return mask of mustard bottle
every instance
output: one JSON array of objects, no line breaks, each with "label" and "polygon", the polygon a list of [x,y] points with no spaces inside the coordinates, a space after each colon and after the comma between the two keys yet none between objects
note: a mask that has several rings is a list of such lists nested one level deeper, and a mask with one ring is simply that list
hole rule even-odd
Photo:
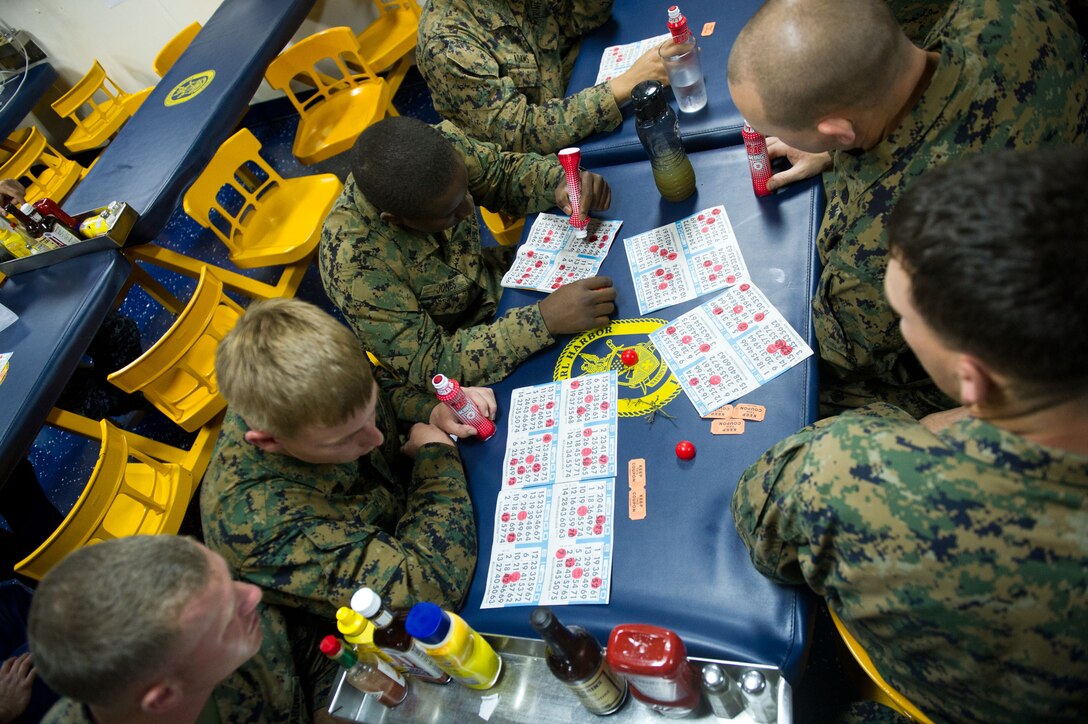
[{"label": "mustard bottle", "polygon": [[370,622],[349,607],[340,607],[336,613],[337,623],[337,628],[347,642],[353,646],[358,653],[373,653],[389,663],[389,658],[378,647],[373,641],[374,627]]},{"label": "mustard bottle", "polygon": [[481,690],[491,688],[497,681],[501,672],[502,661],[486,640],[457,615],[443,610],[433,603],[423,602],[413,606],[405,623],[407,630],[442,670],[466,687]]}]

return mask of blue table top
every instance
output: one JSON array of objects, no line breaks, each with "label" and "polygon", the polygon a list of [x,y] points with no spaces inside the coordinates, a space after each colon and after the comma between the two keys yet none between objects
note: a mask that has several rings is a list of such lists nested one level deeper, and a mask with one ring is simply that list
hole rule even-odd
[{"label": "blue table top", "polygon": [[[744,121],[732,100],[727,85],[727,61],[734,40],[748,20],[762,4],[761,0],[740,0],[724,3],[719,0],[684,0],[679,5],[698,41],[708,98],[708,105],[696,113],[678,113],[682,135],[686,149],[691,152],[741,143],[740,132]],[[584,39],[567,88],[568,95],[594,85],[604,49],[610,46],[631,43],[666,33],[667,11],[670,3],[664,2],[653,8],[642,2],[616,2],[613,8],[612,19]],[[612,132],[596,134],[580,144],[583,163],[588,166],[628,162],[645,159],[645,153],[636,135],[632,108],[629,103],[623,110],[623,124]],[[714,32],[708,36],[700,36],[704,23],[715,22]],[[678,106],[670,96],[674,111]]]},{"label": "blue table top", "polygon": [[0,302],[18,315],[18,321],[0,332],[0,352],[13,353],[7,378],[0,384],[0,487],[4,483],[17,461],[30,447],[42,424],[129,276],[130,262],[116,251],[108,249],[8,278],[0,287]]},{"label": "blue table top", "polygon": [[57,78],[58,74],[54,67],[47,62],[40,62],[27,70],[24,78],[23,73],[17,73],[8,78],[0,91],[0,139],[5,138],[12,133],[29,113]]},{"label": "blue table top", "polygon": [[269,63],[285,47],[314,4],[314,0],[225,0],[138,110],[99,157],[98,161],[64,203],[73,214],[101,207],[114,200],[125,201],[140,214],[128,244],[152,241],[180,203],[182,195],[243,117]]},{"label": "blue table top", "polygon": [[[767,406],[766,421],[749,424],[742,436],[711,436],[709,421],[701,420],[682,391],[651,420],[647,416],[620,418],[612,588],[610,605],[569,606],[558,613],[564,622],[587,626],[603,644],[614,625],[625,622],[653,623],[674,629],[683,639],[692,655],[776,665],[796,682],[805,646],[810,597],[805,589],[775,585],[755,571],[734,528],[728,504],[740,474],[768,447],[812,421],[817,411],[815,358],[810,358],[741,400]],[[724,203],[753,280],[801,335],[813,343],[809,303],[817,276],[814,240],[824,201],[818,179],[795,185],[762,200],[754,196],[743,146],[691,154],[697,177],[697,195],[681,203],[663,202],[654,186],[647,161],[597,168],[613,186],[613,208],[601,216],[625,222],[601,270],[612,277],[619,294],[615,320],[638,320],[639,314],[622,239],[685,217],[702,209]],[[508,420],[504,416],[513,389],[552,380],[557,360],[570,337],[529,359],[508,379],[494,386],[499,403],[498,434],[487,442],[460,445],[476,510],[480,538],[479,561],[462,616],[481,631],[510,635],[534,636],[528,624],[529,607],[482,610]],[[627,514],[627,460],[646,458],[648,511],[645,521],[631,521]],[[614,324],[613,330],[584,348],[596,355],[607,354],[606,339],[625,347],[643,340],[656,324]],[[504,289],[501,309],[537,302],[543,295],[531,291]],[[661,320],[674,319],[711,295],[647,315]],[[681,438],[694,442],[697,456],[687,462],[678,460],[673,448]],[[643,391],[620,384],[620,398],[641,396]],[[571,376],[585,373],[576,363]]]}]

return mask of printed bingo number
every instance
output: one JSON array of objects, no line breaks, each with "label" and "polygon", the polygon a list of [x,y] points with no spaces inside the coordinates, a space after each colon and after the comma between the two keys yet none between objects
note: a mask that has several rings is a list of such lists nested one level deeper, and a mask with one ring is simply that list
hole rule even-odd
[{"label": "printed bingo number", "polygon": [[555,487],[556,498],[555,503],[556,518],[554,526],[556,538],[566,543],[579,538],[611,537],[614,500],[608,480],[586,482],[561,484]]},{"label": "printed bingo number", "polygon": [[769,320],[767,324],[756,329],[748,336],[743,338],[737,343],[739,348],[755,367],[755,371],[765,379],[772,377],[794,365],[797,357],[805,347],[792,328],[776,315],[774,319]]},{"label": "printed bingo number", "polygon": [[558,406],[555,384],[516,389],[512,397],[509,419],[509,434],[513,435],[546,430],[555,430],[558,420]]},{"label": "printed bingo number", "polygon": [[700,314],[692,314],[683,316],[682,323],[673,323],[666,325],[662,332],[657,333],[654,339],[656,345],[673,363],[672,368],[684,368],[695,360],[711,352],[718,337],[710,320]]},{"label": "printed bingo number", "polygon": [[593,421],[610,419],[616,415],[615,399],[612,394],[614,387],[608,374],[572,378],[564,382],[561,407],[563,411],[562,424],[569,425],[581,425]]},{"label": "printed bingo number", "polygon": [[548,571],[541,603],[548,604],[572,602],[593,603],[607,601],[609,592],[610,558],[606,566],[606,546],[602,543],[586,543],[584,544],[567,544],[552,548],[549,554]]},{"label": "printed bingo number", "polygon": [[742,283],[716,298],[706,305],[716,325],[725,336],[735,338],[743,335],[778,315],[761,291],[749,283]]},{"label": "printed bingo number", "polygon": [[543,551],[540,547],[523,549],[509,548],[492,551],[492,561],[483,604],[483,608],[490,608],[514,605],[527,605],[537,602],[541,586],[543,566],[542,559]]},{"label": "printed bingo number", "polygon": [[501,490],[497,498],[495,530],[495,545],[517,545],[529,543],[542,543],[547,539],[548,488]]},{"label": "printed bingo number", "polygon": [[705,249],[735,241],[734,235],[728,217],[724,212],[724,207],[718,206],[682,220],[679,224],[680,232],[687,241],[689,252],[693,254]]},{"label": "printed bingo number", "polygon": [[554,460],[556,445],[555,433],[546,432],[509,440],[504,469],[505,488],[523,487],[548,483],[554,481]]},{"label": "printed bingo number", "polygon": [[578,428],[568,428],[561,433],[563,437],[559,454],[562,465],[557,480],[572,480],[602,477],[616,474],[611,432],[612,428],[608,423],[600,423]]}]

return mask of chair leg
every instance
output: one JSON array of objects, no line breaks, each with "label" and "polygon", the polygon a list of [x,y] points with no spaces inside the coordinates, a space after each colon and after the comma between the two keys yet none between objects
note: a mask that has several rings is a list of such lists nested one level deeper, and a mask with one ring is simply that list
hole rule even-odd
[{"label": "chair leg", "polygon": [[408,70],[413,65],[413,53],[408,53],[395,63],[384,77],[390,89],[390,97],[396,94],[404,79]]},{"label": "chair leg", "polygon": [[151,276],[136,263],[130,255],[129,259],[133,261],[133,269],[130,275],[130,279],[119,297],[123,301],[133,283],[137,283],[156,301],[176,316],[180,315],[184,308],[183,304],[160,283]]},{"label": "chair leg", "polygon": [[[305,265],[299,262],[288,266],[278,283],[274,285],[256,280],[239,273],[220,267],[214,267],[216,277],[221,280],[225,288],[242,294],[254,299],[266,299],[283,297],[293,283],[296,290],[313,256],[307,258]],[[149,243],[125,249],[133,260],[142,260],[187,276],[199,277],[199,266],[204,266],[202,262],[174,251],[154,244]]]},{"label": "chair leg", "polygon": [[[81,415],[54,407],[46,419],[47,423],[55,427],[92,439],[100,439],[100,422]],[[125,431],[131,446],[149,456],[164,462],[180,464],[186,460],[188,451],[156,441],[134,433]]]}]

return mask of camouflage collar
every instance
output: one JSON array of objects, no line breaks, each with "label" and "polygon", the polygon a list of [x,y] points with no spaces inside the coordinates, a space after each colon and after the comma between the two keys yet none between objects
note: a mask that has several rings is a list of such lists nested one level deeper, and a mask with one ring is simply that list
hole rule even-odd
[{"label": "camouflage collar", "polygon": [[964,455],[980,461],[988,467],[1007,470],[1013,475],[1047,481],[1053,484],[1078,488],[1088,488],[1088,457],[1058,449],[1046,447],[1004,430],[986,421],[973,418],[969,418],[950,427],[945,434],[949,443],[961,450]]}]

